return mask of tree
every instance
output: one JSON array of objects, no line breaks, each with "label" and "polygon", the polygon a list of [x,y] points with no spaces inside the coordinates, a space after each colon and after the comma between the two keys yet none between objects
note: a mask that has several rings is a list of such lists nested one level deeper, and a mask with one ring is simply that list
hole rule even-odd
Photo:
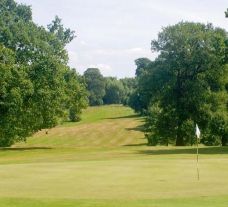
[{"label": "tree", "polygon": [[124,94],[122,100],[122,104],[127,105],[131,104],[130,103],[130,98],[136,89],[136,79],[134,78],[122,78],[124,79],[120,79],[120,81],[122,84],[124,88]]},{"label": "tree", "polygon": [[105,95],[103,99],[105,105],[106,104],[118,104],[122,103],[122,102],[124,95],[124,87],[121,81],[120,81],[115,78],[109,77],[110,78],[105,78]]},{"label": "tree", "polygon": [[[0,61],[1,72],[0,113],[1,118],[0,127],[0,146],[10,146],[16,141],[20,141],[24,140],[29,136],[38,131],[45,128],[50,128],[56,126],[63,117],[70,98],[65,91],[70,88],[65,78],[66,74],[71,70],[67,65],[68,59],[68,55],[65,46],[73,37],[73,33],[68,29],[63,29],[60,19],[55,25],[57,27],[49,26],[50,31],[36,25],[32,20],[32,12],[29,6],[18,4],[13,0],[2,0],[0,3],[0,43],[1,56]],[[62,31],[65,36],[60,36]],[[79,89],[75,88],[76,92]]]},{"label": "tree", "polygon": [[75,32],[70,30],[69,28],[67,29],[66,30],[61,22],[62,21],[57,15],[54,20],[53,20],[51,24],[48,25],[48,27],[49,31],[57,37],[59,41],[60,41],[65,45],[71,42],[75,37]]},{"label": "tree", "polygon": [[100,72],[99,69],[95,68],[88,68],[84,73],[85,82],[87,86],[87,89],[89,93],[89,102],[91,106],[102,105],[103,103],[103,98],[105,94],[105,85],[104,78]]},{"label": "tree", "polygon": [[136,86],[134,90],[131,94],[129,98],[129,106],[133,108],[135,111],[136,112],[142,114],[140,115],[145,115],[145,113],[148,109],[150,98],[151,91],[148,87],[150,84],[150,82],[145,81],[147,78],[147,74],[150,67],[149,66],[154,63],[153,62],[147,58],[140,58],[135,61],[136,67],[137,65],[136,72],[136,78],[135,80]]},{"label": "tree", "polygon": [[136,76],[138,77],[145,71],[147,67],[151,62],[151,60],[147,58],[140,58],[136,60],[135,59],[135,63],[137,67],[136,72]]},{"label": "tree", "polygon": [[[186,130],[190,128],[193,129],[196,122],[200,125],[201,129],[206,131],[209,127],[210,121],[215,113],[227,103],[222,99],[216,98],[219,93],[223,93],[224,89],[224,85],[221,81],[225,71],[226,55],[226,33],[223,29],[215,28],[210,24],[205,25],[200,23],[180,22],[178,24],[164,28],[158,35],[158,39],[152,41],[152,50],[158,52],[159,56],[153,63],[149,65],[147,70],[140,78],[140,85],[142,93],[146,92],[146,106],[150,119],[147,123],[150,127],[147,127],[147,135],[150,139],[163,140],[159,143],[169,142],[174,143],[179,146],[193,143],[190,137],[194,137],[194,131]],[[149,113],[152,112],[156,111],[156,113]]]},{"label": "tree", "polygon": [[31,96],[33,93],[33,86],[26,72],[26,68],[18,67],[15,63],[15,55],[13,51],[4,47],[5,46],[0,45],[0,107],[0,113],[1,117],[0,122],[0,146],[9,146],[16,141],[23,139],[27,136],[29,136],[32,131],[32,127],[27,123],[25,123],[25,120],[30,117],[29,111],[25,110],[24,100]]},{"label": "tree", "polygon": [[73,70],[67,70],[69,71],[65,74],[66,86],[66,93],[68,98],[67,101],[66,109],[70,110],[69,111],[69,114],[68,114],[70,121],[75,122],[79,121],[81,118],[80,116],[82,112],[82,109],[86,108],[88,106],[88,102],[87,93],[86,87],[82,77],[80,77],[77,73],[75,69],[71,69]]}]

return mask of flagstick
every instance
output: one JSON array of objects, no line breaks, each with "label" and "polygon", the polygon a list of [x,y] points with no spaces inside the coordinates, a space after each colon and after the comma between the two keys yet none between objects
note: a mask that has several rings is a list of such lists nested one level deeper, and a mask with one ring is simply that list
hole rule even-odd
[{"label": "flagstick", "polygon": [[198,141],[198,137],[197,139],[197,174],[198,182],[200,180],[199,167],[199,150]]}]

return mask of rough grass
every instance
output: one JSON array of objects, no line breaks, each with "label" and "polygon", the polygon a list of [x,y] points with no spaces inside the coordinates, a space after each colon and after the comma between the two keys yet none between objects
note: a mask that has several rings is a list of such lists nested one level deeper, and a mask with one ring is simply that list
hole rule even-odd
[{"label": "rough grass", "polygon": [[192,206],[209,207],[226,207],[228,202],[228,149],[220,147],[200,148],[200,182],[196,178],[195,149],[191,147],[178,148],[174,147],[148,147],[141,131],[142,119],[138,117],[128,108],[120,106],[92,107],[85,111],[83,121],[79,123],[67,123],[50,131],[48,135],[43,132],[38,133],[26,143],[18,144],[12,148],[0,150],[0,207],[31,207],[68,207],[72,206],[83,207],[186,207]]}]

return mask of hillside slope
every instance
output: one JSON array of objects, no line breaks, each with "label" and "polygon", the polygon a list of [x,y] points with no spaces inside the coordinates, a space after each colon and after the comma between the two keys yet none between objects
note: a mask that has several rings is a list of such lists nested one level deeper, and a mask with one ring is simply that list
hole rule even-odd
[{"label": "hillside slope", "polygon": [[84,111],[82,117],[82,121],[78,123],[65,123],[61,126],[49,130],[47,135],[45,130],[38,133],[32,137],[28,139],[27,143],[21,143],[14,146],[23,147],[67,147],[109,147],[141,144],[147,142],[143,138],[144,136],[140,126],[143,124],[143,119],[137,116],[130,108],[119,105],[110,105],[112,106],[90,107]]}]

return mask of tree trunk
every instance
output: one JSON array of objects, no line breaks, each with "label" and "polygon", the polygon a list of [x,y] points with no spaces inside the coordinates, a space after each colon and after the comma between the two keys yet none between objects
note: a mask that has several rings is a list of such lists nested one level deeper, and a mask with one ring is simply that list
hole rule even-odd
[{"label": "tree trunk", "polygon": [[183,137],[179,136],[181,137],[177,137],[176,142],[176,146],[184,146],[184,142]]},{"label": "tree trunk", "polygon": [[182,121],[181,123],[180,117],[177,122],[177,126],[176,139],[176,146],[184,146],[184,141],[183,136],[181,131],[181,127]]},{"label": "tree trunk", "polygon": [[227,146],[227,137],[226,136],[222,136],[222,146]]}]

